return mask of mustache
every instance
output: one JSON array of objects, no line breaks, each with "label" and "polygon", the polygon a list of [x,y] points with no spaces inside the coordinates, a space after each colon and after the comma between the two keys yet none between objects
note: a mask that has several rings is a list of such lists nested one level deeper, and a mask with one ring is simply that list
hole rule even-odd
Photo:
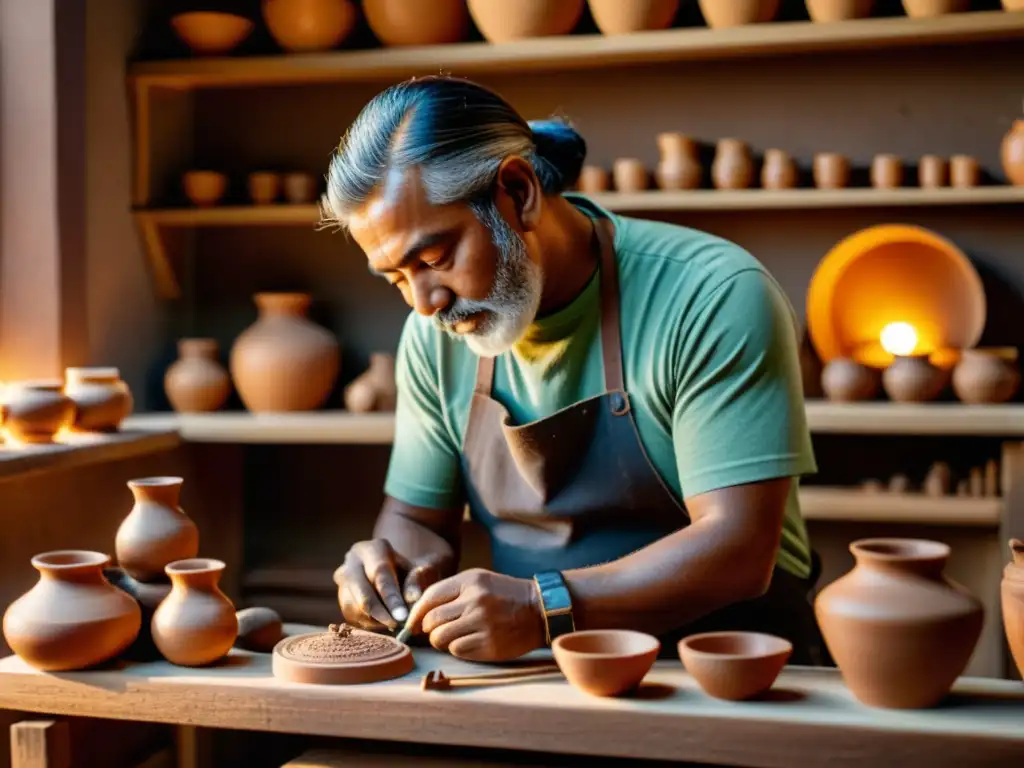
[{"label": "mustache", "polygon": [[434,321],[437,325],[446,330],[482,312],[489,312],[493,310],[486,302],[472,301],[459,298],[448,307],[435,313]]}]

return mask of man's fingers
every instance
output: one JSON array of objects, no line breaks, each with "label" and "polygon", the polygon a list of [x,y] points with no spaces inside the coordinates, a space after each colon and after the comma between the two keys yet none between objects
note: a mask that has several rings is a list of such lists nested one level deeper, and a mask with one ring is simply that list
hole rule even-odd
[{"label": "man's fingers", "polygon": [[358,608],[362,613],[371,617],[377,622],[387,628],[393,630],[397,628],[398,623],[387,610],[368,580],[361,563],[356,558],[354,562],[347,569],[345,575],[345,589],[349,591]]},{"label": "man's fingers", "polygon": [[421,629],[424,634],[429,634],[438,627],[444,624],[458,619],[462,614],[466,606],[462,601],[457,600],[440,605],[432,609],[424,615],[421,624]]},{"label": "man's fingers", "polygon": [[452,656],[471,661],[491,661],[490,644],[487,634],[482,632],[474,632],[451,641],[448,646],[448,651]]},{"label": "man's fingers", "polygon": [[403,589],[405,600],[411,606],[418,601],[426,589],[441,580],[441,569],[439,561],[428,561],[415,564],[408,570]]},{"label": "man's fingers", "polygon": [[481,629],[476,621],[466,616],[462,616],[458,619],[446,623],[434,629],[429,635],[431,645],[436,649],[443,652],[448,650],[455,641],[478,633]]},{"label": "man's fingers", "polygon": [[395,568],[395,557],[388,541],[376,539],[359,546],[358,555],[362,561],[365,574],[395,621],[395,627],[408,617],[408,609],[403,598],[399,580]]},{"label": "man's fingers", "polygon": [[426,589],[418,601],[413,605],[405,626],[414,635],[419,629],[424,616],[433,609],[457,599],[461,591],[461,578],[457,575],[438,582]]},{"label": "man's fingers", "polygon": [[365,612],[360,603],[361,598],[354,594],[350,587],[346,584],[341,588],[339,597],[342,613],[346,623],[365,630],[374,631],[380,631],[387,630],[387,627],[381,624]]}]

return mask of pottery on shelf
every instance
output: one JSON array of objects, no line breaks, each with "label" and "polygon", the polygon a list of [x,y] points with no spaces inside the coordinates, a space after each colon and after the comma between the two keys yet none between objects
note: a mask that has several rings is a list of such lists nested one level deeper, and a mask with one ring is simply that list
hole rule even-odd
[{"label": "pottery on shelf", "polygon": [[285,199],[292,204],[307,204],[314,201],[317,195],[317,179],[312,174],[297,172],[293,172],[283,175],[283,187]]},{"label": "pottery on shelf", "polygon": [[170,20],[170,24],[179,38],[195,53],[203,55],[224,55],[240,45],[251,33],[255,26],[251,20],[235,14],[209,11],[192,11],[173,15]]},{"label": "pottery on shelf", "polygon": [[103,575],[103,569],[110,559],[103,553],[80,550],[62,550],[43,553],[32,557],[31,564],[41,574],[37,583],[8,607],[3,617],[3,634],[12,651],[30,665],[44,671],[63,671],[88,668],[113,659],[127,649],[137,637],[141,626],[141,611],[135,600],[112,585]]},{"label": "pottery on shelf", "polygon": [[810,19],[817,23],[825,23],[869,17],[873,10],[875,0],[806,0],[806,6]]},{"label": "pottery on shelf", "polygon": [[1001,142],[1001,161],[1004,173],[1011,184],[1015,186],[1024,186],[1024,119],[1019,119],[1014,121],[1013,125]]},{"label": "pottery on shelf", "polygon": [[829,400],[836,402],[852,402],[875,399],[881,387],[881,373],[876,369],[848,358],[838,357],[829,361],[823,369],[821,379],[822,389]]},{"label": "pottery on shelf", "polygon": [[570,684],[589,694],[599,696],[617,696],[636,689],[650,670],[660,650],[660,642],[653,636],[633,630],[609,630],[578,631],[559,636],[552,642],[552,651],[555,662]]},{"label": "pottery on shelf", "polygon": [[795,162],[783,149],[767,149],[765,153],[761,173],[761,186],[766,189],[776,190],[789,189],[797,186],[798,180],[798,173]]},{"label": "pottery on shelf", "polygon": [[281,192],[281,178],[280,174],[262,171],[249,173],[247,180],[247,185],[249,196],[253,203],[259,205],[265,205],[273,203],[277,200]]},{"label": "pottery on shelf", "polygon": [[219,587],[220,578],[226,566],[222,561],[208,558],[191,558],[167,564],[165,571],[172,584],[171,592],[154,613],[151,625],[153,640],[162,655],[169,661],[180,666],[205,666],[220,660],[229,653],[237,638],[238,624],[234,605]]},{"label": "pottery on shelf", "polygon": [[649,182],[648,171],[641,160],[634,158],[617,158],[613,164],[612,173],[615,189],[620,192],[639,192],[647,189]]},{"label": "pottery on shelf", "polygon": [[951,551],[946,544],[923,539],[862,539],[850,545],[856,564],[852,570],[824,588],[815,601],[815,612],[827,646],[852,694],[864,704],[888,708],[924,708],[938,705],[967,666],[982,629],[984,610],[981,602],[960,585],[945,577],[943,571]]},{"label": "pottery on shelf", "polygon": [[698,4],[707,26],[713,29],[724,28],[771,21],[775,18],[779,10],[780,0],[698,0]]},{"label": "pottery on shelf", "polygon": [[1018,361],[1018,350],[1014,348],[975,348],[962,351],[960,360],[953,369],[952,378],[953,389],[958,399],[966,403],[1003,403],[1013,398],[1019,388],[1021,376]]},{"label": "pottery on shelf", "polygon": [[115,539],[115,548],[118,565],[134,578],[144,582],[162,579],[168,562],[195,557],[198,551],[199,541],[198,528],[181,507],[179,501],[183,480],[179,477],[149,477],[130,480],[126,482],[134,497],[134,506],[118,528]]},{"label": "pottery on shelf", "polygon": [[110,431],[117,430],[124,419],[131,413],[134,403],[132,395],[127,384],[121,379],[119,370],[115,367],[72,367],[66,369],[64,392],[75,404],[75,416],[72,428],[83,431]]},{"label": "pottery on shelf", "polygon": [[979,185],[980,175],[980,168],[976,158],[968,155],[955,155],[950,158],[950,185],[955,188],[971,188]]},{"label": "pottery on shelf", "polygon": [[700,187],[703,175],[703,169],[699,158],[697,143],[690,137],[680,133],[666,132],[657,135],[656,140],[660,155],[659,163],[655,170],[655,178],[658,188],[665,190],[688,190]]},{"label": "pottery on shelf", "polygon": [[679,0],[630,0],[626,3],[621,0],[588,0],[588,4],[596,25],[602,34],[610,36],[650,30],[657,30],[669,28],[679,8]]},{"label": "pottery on shelf", "polygon": [[396,406],[395,359],[392,354],[376,352],[370,355],[369,367],[346,387],[344,394],[345,408],[351,412],[394,411]]},{"label": "pottery on shelf", "polygon": [[178,341],[178,359],[169,366],[164,377],[164,390],[175,412],[208,412],[218,410],[226,401],[231,391],[230,377],[226,369],[219,361],[217,340],[210,338],[183,338]]},{"label": "pottery on shelf", "polygon": [[890,154],[879,154],[873,158],[870,170],[870,178],[872,186],[879,189],[889,189],[901,187],[903,181],[903,165],[901,160],[898,156]]},{"label": "pottery on shelf", "polygon": [[818,189],[838,189],[847,187],[850,179],[850,164],[848,159],[843,155],[835,153],[818,153],[813,157],[812,173],[815,185]]},{"label": "pottery on shelf", "polygon": [[949,167],[944,159],[935,155],[925,155],[920,158],[918,169],[918,183],[921,188],[939,188],[947,186],[949,182]]},{"label": "pottery on shelf", "polygon": [[1005,567],[1001,584],[1001,604],[1004,628],[1011,653],[1020,674],[1024,677],[1024,541],[1014,539],[1010,540],[1011,562]]},{"label": "pottery on shelf", "polygon": [[227,178],[224,173],[208,170],[191,170],[183,174],[182,181],[183,190],[187,198],[195,205],[199,207],[207,207],[215,205],[224,197],[227,189]]},{"label": "pottery on shelf", "polygon": [[5,392],[5,411],[4,426],[10,438],[21,443],[50,443],[58,433],[71,427],[76,414],[75,402],[63,392],[64,382],[58,379],[15,382],[7,385]]},{"label": "pottery on shelf", "polygon": [[901,0],[905,13],[912,18],[926,18],[967,11],[970,5],[970,0]]},{"label": "pottery on shelf", "polygon": [[717,142],[715,155],[711,168],[712,180],[715,188],[722,190],[744,189],[750,187],[754,180],[754,167],[749,148],[743,141],[731,138],[722,138]]},{"label": "pottery on shelf", "polygon": [[493,43],[529,38],[558,35],[568,35],[573,31],[582,16],[586,0],[561,0],[555,3],[548,0],[468,0],[468,8],[473,21],[485,39]]},{"label": "pottery on shelf", "polygon": [[281,48],[290,52],[303,52],[329,50],[341,44],[353,29],[358,17],[358,11],[352,0],[262,0],[262,16],[270,34]]},{"label": "pottery on shelf", "polygon": [[166,578],[151,582],[141,582],[134,579],[121,568],[104,568],[103,573],[112,585],[129,595],[137,602],[141,611],[141,628],[134,642],[122,654],[125,658],[138,661],[152,661],[160,658],[160,654],[153,641],[151,631],[151,619],[156,609],[171,591],[171,584]]},{"label": "pottery on shelf", "polygon": [[584,193],[591,194],[608,191],[611,185],[611,180],[609,172],[605,168],[594,165],[584,165],[581,171],[578,183],[579,190]]},{"label": "pottery on shelf", "polygon": [[942,393],[950,379],[950,372],[931,363],[927,354],[896,356],[893,362],[885,370],[882,375],[883,388],[890,399],[896,402],[922,402],[934,400]]},{"label": "pottery on shelf", "polygon": [[308,411],[317,409],[325,402],[335,384],[340,368],[340,349],[337,340],[325,329],[307,318],[312,297],[303,293],[259,293],[253,297],[259,312],[259,318],[237,338],[230,352],[229,369],[240,398],[250,412]]},{"label": "pottery on shelf", "polygon": [[370,28],[381,43],[387,46],[411,46],[449,44],[462,41],[467,37],[469,28],[469,15],[464,0],[432,0],[428,5],[421,0],[363,0],[363,11]]},{"label": "pottery on shelf", "polygon": [[678,642],[678,651],[682,662],[687,671],[707,694],[718,699],[738,701],[761,695],[770,689],[792,654],[792,642],[777,636],[753,632],[725,631],[691,635]]},{"label": "pottery on shelf", "polygon": [[911,484],[908,476],[901,473],[895,473],[890,479],[887,488],[890,493],[901,494],[911,492]]},{"label": "pottery on shelf", "polygon": [[234,644],[237,648],[263,653],[270,653],[274,647],[284,636],[283,623],[280,615],[275,611],[266,607],[250,607],[235,612],[238,625],[238,634]]},{"label": "pottery on shelf", "polygon": [[927,495],[935,497],[941,497],[949,494],[952,488],[952,475],[951,470],[948,464],[944,462],[935,462],[929,470],[922,483],[922,491]]}]

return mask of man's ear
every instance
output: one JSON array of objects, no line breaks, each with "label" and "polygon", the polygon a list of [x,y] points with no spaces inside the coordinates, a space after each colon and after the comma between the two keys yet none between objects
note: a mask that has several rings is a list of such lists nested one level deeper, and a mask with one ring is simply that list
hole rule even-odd
[{"label": "man's ear", "polygon": [[499,167],[496,179],[497,193],[508,197],[513,204],[517,223],[523,232],[533,231],[539,224],[543,198],[541,185],[529,162],[521,157],[513,155],[505,159]]}]

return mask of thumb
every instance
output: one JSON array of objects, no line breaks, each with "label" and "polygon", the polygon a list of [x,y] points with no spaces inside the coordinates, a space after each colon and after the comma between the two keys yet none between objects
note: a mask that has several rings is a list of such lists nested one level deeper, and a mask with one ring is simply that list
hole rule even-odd
[{"label": "thumb", "polygon": [[461,578],[456,575],[437,582],[425,590],[422,595],[412,606],[408,617],[405,623],[405,629],[415,635],[420,629],[420,624],[427,613],[433,609],[457,599],[461,592]]},{"label": "thumb", "polygon": [[432,558],[412,563],[405,578],[403,586],[403,595],[407,605],[412,605],[420,599],[427,588],[440,581],[442,577],[441,561]]}]

